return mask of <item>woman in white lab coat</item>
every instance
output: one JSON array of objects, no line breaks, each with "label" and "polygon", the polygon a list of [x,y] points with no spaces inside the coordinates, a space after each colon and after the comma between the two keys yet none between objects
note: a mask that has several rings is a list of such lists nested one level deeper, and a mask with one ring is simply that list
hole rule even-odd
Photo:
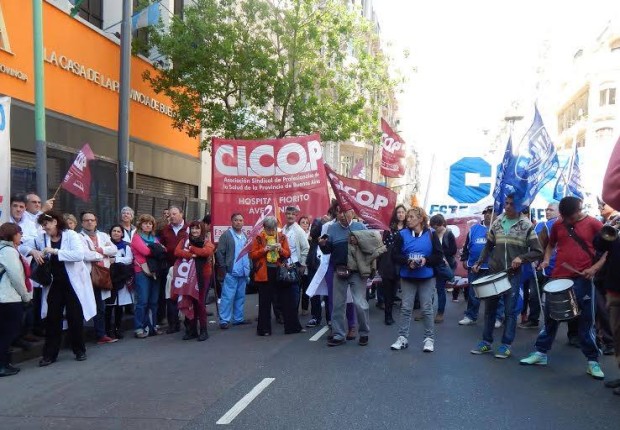
[{"label": "woman in white lab coat", "polygon": [[53,279],[51,285],[44,287],[42,316],[47,316],[45,344],[43,350],[43,356],[39,363],[41,367],[50,365],[57,360],[60,347],[63,324],[63,308],[65,311],[68,324],[68,331],[72,348],[76,360],[81,361],[86,360],[86,350],[84,342],[83,327],[84,320],[89,320],[96,315],[96,305],[90,275],[84,263],[84,247],[80,234],[68,229],[62,215],[53,211],[48,211],[40,214],[37,220],[44,230],[36,240],[37,247],[43,251],[41,255],[34,256],[41,265],[45,257],[51,261]]}]

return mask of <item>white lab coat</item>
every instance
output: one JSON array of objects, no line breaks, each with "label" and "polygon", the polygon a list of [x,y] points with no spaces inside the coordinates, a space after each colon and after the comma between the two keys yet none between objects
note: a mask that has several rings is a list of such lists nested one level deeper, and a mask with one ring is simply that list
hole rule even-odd
[{"label": "white lab coat", "polygon": [[[62,242],[59,250],[58,257],[60,261],[65,263],[65,267],[71,284],[82,307],[83,317],[87,321],[94,317],[97,313],[96,304],[90,274],[84,262],[84,256],[85,246],[79,234],[71,230],[66,230],[62,232]],[[50,237],[45,234],[42,234],[37,237],[36,242],[40,250],[46,247],[51,247]],[[47,295],[49,291],[49,287],[44,287],[43,291],[41,317],[44,318],[47,316]]]},{"label": "white lab coat", "polygon": [[[98,246],[103,249],[103,254],[97,253],[95,245],[91,238],[85,233],[81,231],[80,235],[85,245],[84,254],[84,262],[90,274],[91,269],[91,262],[103,262],[104,267],[109,268],[111,263],[110,262],[109,257],[115,256],[118,250],[116,246],[112,242],[110,236],[106,233],[97,231],[96,236],[97,236]],[[101,296],[102,300],[105,300],[111,296],[111,291],[107,290],[101,290]]]}]

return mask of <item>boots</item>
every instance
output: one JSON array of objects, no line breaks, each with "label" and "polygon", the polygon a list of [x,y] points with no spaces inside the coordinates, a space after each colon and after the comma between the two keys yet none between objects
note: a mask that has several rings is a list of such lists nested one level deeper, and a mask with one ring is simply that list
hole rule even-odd
[{"label": "boots", "polygon": [[196,329],[194,328],[188,328],[185,333],[182,339],[183,340],[189,340],[193,339],[197,337]]},{"label": "boots", "polygon": [[385,325],[389,325],[387,326],[394,324],[394,320],[392,314],[392,307],[390,306],[386,306],[385,309],[384,314],[385,312]]},{"label": "boots", "polygon": [[208,332],[206,327],[203,328],[201,327],[199,336],[198,337],[197,341],[199,341],[199,342],[207,340],[209,337]]}]

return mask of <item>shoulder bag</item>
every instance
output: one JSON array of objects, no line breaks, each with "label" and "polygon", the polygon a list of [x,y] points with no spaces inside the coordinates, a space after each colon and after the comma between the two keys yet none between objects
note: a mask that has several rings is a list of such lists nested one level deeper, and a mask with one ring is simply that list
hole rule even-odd
[{"label": "shoulder bag", "polygon": [[[53,281],[51,262],[48,258],[44,258],[44,262],[40,264],[33,258],[30,265],[31,273],[30,279],[44,287],[47,287],[51,285]],[[40,250],[35,240],[35,247],[39,252]],[[44,234],[44,243],[46,237]]]},{"label": "shoulder bag", "polygon": [[91,279],[93,287],[103,290],[112,290],[113,286],[110,274],[110,270],[102,266],[95,264],[91,264]]}]

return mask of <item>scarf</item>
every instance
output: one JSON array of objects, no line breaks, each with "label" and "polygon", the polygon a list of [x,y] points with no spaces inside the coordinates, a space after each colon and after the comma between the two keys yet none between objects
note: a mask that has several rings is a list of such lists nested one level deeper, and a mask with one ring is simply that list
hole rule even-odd
[{"label": "scarf", "polygon": [[96,237],[97,231],[97,229],[91,231],[83,228],[82,231],[84,233],[92,239],[94,237]]},{"label": "scarf", "polygon": [[144,240],[147,245],[151,243],[155,243],[155,237],[153,234],[149,234],[147,235],[142,232],[139,232],[139,236]]},{"label": "scarf", "polygon": [[189,239],[190,245],[195,246],[193,247],[203,248],[205,243],[205,238],[201,237],[194,238],[190,236]]},{"label": "scarf", "polygon": [[112,239],[111,238],[112,243],[116,245],[117,249],[120,250],[124,251],[126,248],[128,244],[128,243],[121,239],[121,240],[117,242]]}]

